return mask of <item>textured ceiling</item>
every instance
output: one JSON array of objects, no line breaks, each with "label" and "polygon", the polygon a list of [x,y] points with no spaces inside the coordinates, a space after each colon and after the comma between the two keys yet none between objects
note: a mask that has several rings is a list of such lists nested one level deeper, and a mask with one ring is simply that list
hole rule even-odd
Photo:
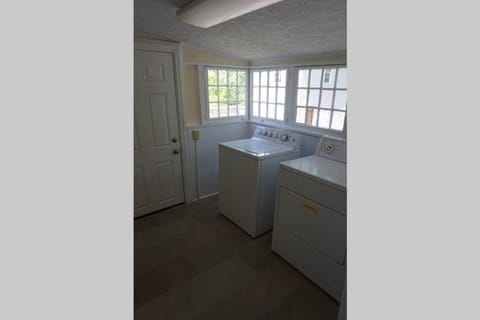
[{"label": "textured ceiling", "polygon": [[190,0],[135,0],[134,4],[135,24],[135,32],[144,33],[182,42],[198,48],[220,53],[243,59],[252,60],[267,58],[301,55],[338,53],[346,51],[346,0],[285,0],[280,2],[220,24],[207,29],[200,28],[186,24],[176,18],[176,10]]}]

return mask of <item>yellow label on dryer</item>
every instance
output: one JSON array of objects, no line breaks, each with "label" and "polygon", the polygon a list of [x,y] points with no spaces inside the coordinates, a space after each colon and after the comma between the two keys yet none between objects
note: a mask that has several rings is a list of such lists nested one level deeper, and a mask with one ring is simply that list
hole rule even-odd
[{"label": "yellow label on dryer", "polygon": [[311,205],[307,203],[304,203],[303,206],[304,209],[308,211],[308,212],[312,214],[316,214],[317,212],[317,208],[316,208]]}]

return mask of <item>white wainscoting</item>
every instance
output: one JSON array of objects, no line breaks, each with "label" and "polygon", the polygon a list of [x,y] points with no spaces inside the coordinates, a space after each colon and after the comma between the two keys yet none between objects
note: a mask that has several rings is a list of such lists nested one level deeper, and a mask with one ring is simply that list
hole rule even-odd
[{"label": "white wainscoting", "polygon": [[[187,142],[189,150],[188,155],[188,165],[190,169],[191,177],[189,177],[190,184],[184,187],[192,191],[187,194],[193,195],[191,199],[186,199],[187,203],[197,199],[197,187],[196,178],[198,174],[198,196],[201,198],[218,193],[218,144],[222,142],[249,138],[251,136],[250,131],[250,124],[246,121],[231,123],[194,126],[187,126]],[[200,133],[200,138],[197,142],[197,154],[195,154],[195,145],[192,136],[192,130],[198,130]]]}]

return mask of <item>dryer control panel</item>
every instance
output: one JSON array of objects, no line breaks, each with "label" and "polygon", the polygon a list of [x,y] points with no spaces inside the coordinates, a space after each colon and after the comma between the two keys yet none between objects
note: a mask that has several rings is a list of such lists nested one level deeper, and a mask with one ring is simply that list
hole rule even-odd
[{"label": "dryer control panel", "polygon": [[344,163],[346,163],[346,141],[342,139],[337,138],[328,136],[322,136],[316,150],[316,155],[320,157],[328,158],[334,160]]},{"label": "dryer control panel", "polygon": [[289,131],[278,129],[266,127],[256,127],[254,133],[254,137],[260,138],[272,142],[281,144],[295,149],[296,150],[300,150],[301,140],[301,135]]}]

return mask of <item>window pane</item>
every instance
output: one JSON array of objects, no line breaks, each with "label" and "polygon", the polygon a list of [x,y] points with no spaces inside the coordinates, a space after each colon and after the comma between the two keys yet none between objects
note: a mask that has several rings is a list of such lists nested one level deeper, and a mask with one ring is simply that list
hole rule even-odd
[{"label": "window pane", "polygon": [[256,71],[254,72],[253,73],[253,85],[255,86],[259,86],[259,81],[260,73]]},{"label": "window pane", "polygon": [[221,103],[219,107],[220,110],[218,111],[220,112],[219,117],[227,117],[228,113],[227,105]]},{"label": "window pane", "polygon": [[238,93],[237,97],[237,101],[241,101],[246,100],[246,96],[245,87],[241,86],[243,87],[238,87],[237,93]]},{"label": "window pane", "polygon": [[260,117],[266,118],[267,112],[267,104],[265,103],[260,103]]},{"label": "window pane", "polygon": [[238,85],[243,85],[241,86],[245,85],[246,75],[246,71],[238,71],[237,78],[238,76]]},{"label": "window pane", "polygon": [[245,101],[240,101],[238,107],[238,115],[241,116],[246,115],[246,106]]},{"label": "window pane", "polygon": [[319,109],[314,109],[313,111],[312,122],[312,126],[316,126],[318,121],[318,119]]},{"label": "window pane", "polygon": [[305,108],[297,108],[296,121],[296,123],[299,123],[304,124],[305,122]]},{"label": "window pane", "polygon": [[208,70],[208,85],[216,85],[217,83],[217,70],[209,69]]},{"label": "window pane", "polygon": [[284,119],[284,105],[282,104],[277,104],[276,107],[276,119],[279,120],[283,121]]},{"label": "window pane", "polygon": [[218,87],[209,87],[209,102],[214,102],[218,101]]},{"label": "window pane", "polygon": [[210,103],[209,108],[209,117],[212,118],[217,118],[218,116],[218,104],[216,103]]},{"label": "window pane", "polygon": [[258,117],[259,115],[259,102],[253,102],[253,116]]},{"label": "window pane", "polygon": [[316,89],[312,89],[311,91],[310,89],[308,101],[308,106],[317,107],[318,107],[319,103],[319,96],[320,90]]},{"label": "window pane", "polygon": [[237,101],[237,87],[233,86],[234,87],[228,87],[228,96],[227,101],[231,102],[236,101]]},{"label": "window pane", "polygon": [[333,91],[331,90],[322,90],[321,98],[321,102],[320,106],[323,107],[331,108],[332,107]]},{"label": "window pane", "polygon": [[307,87],[308,85],[309,70],[307,69],[305,70],[299,70],[298,79],[298,87]]},{"label": "window pane", "polygon": [[337,130],[343,130],[345,116],[345,112],[334,111],[332,119],[332,124],[331,128]]},{"label": "window pane", "polygon": [[255,101],[259,101],[259,87],[254,87],[253,90],[253,100]]},{"label": "window pane", "polygon": [[311,69],[310,87],[312,87],[319,88],[320,86],[322,73],[322,69],[313,69],[312,71]]},{"label": "window pane", "polygon": [[320,110],[320,114],[318,122],[318,127],[327,128],[329,128],[330,116],[331,111],[325,110]]},{"label": "window pane", "polygon": [[318,109],[314,108],[307,108],[306,125],[316,126],[317,122],[318,114]]},{"label": "window pane", "polygon": [[276,88],[274,87],[269,87],[268,98],[268,102],[273,103],[277,102],[276,101]]},{"label": "window pane", "polygon": [[267,88],[265,87],[261,87],[260,97],[260,101],[265,102],[267,102]]},{"label": "window pane", "polygon": [[269,71],[269,86],[273,86],[274,87],[276,86],[278,81],[277,78],[277,71],[275,70],[271,70],[273,71]]},{"label": "window pane", "polygon": [[229,84],[230,85],[231,85],[235,86],[237,82],[237,71],[233,70],[228,70],[228,74],[229,80],[228,78]]},{"label": "window pane", "polygon": [[237,107],[236,103],[234,104],[230,104],[229,107],[229,116],[237,116]]},{"label": "window pane", "polygon": [[347,92],[343,90],[341,91],[336,91],[335,94],[334,108],[337,109],[339,109],[346,110],[347,96]]},{"label": "window pane", "polygon": [[262,71],[261,74],[261,85],[263,86],[267,86],[268,80],[268,71]]},{"label": "window pane", "polygon": [[285,102],[285,88],[278,88],[277,91],[277,102],[280,103],[284,104]]},{"label": "window pane", "polygon": [[307,90],[305,89],[298,89],[297,94],[297,105],[300,106],[306,106],[307,98]]},{"label": "window pane", "polygon": [[228,101],[228,92],[227,87],[219,87],[219,100],[222,102]]},{"label": "window pane", "polygon": [[227,83],[227,70],[223,69],[224,70],[220,69],[218,70],[219,78],[219,84],[222,85],[226,85]]},{"label": "window pane", "polygon": [[336,69],[330,68],[325,68],[323,74],[323,88],[333,88],[334,86]]},{"label": "window pane", "polygon": [[338,71],[337,83],[336,87],[339,88],[347,88],[347,69],[345,68],[339,68]]},{"label": "window pane", "polygon": [[285,70],[282,70],[278,71],[278,86],[285,87],[286,85],[286,76],[287,71]]},{"label": "window pane", "polygon": [[273,119],[275,119],[275,104],[268,104],[268,118]]}]

